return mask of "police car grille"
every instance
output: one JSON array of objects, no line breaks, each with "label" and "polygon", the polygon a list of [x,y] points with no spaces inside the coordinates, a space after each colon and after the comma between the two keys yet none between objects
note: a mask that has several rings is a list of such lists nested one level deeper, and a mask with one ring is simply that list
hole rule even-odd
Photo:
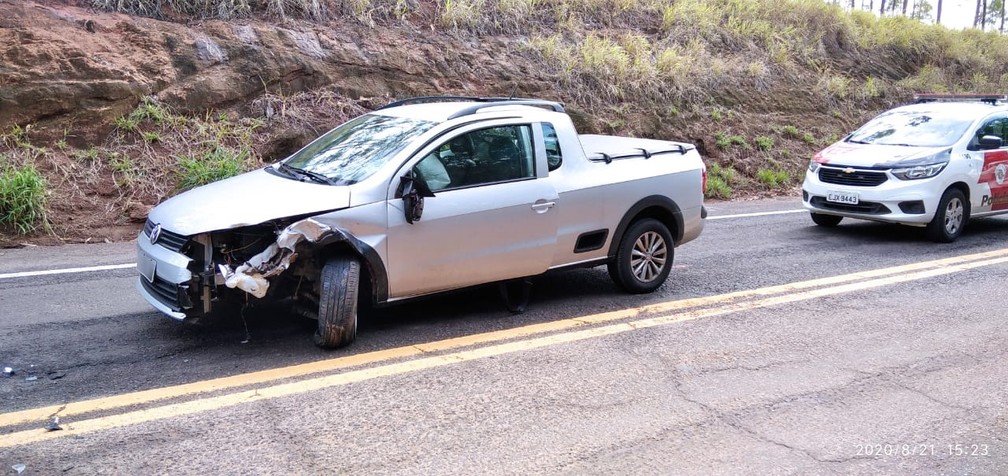
[{"label": "police car grille", "polygon": [[842,169],[824,167],[820,167],[819,174],[820,181],[826,183],[842,185],[871,187],[880,185],[887,180],[887,175],[883,172],[876,171],[858,170],[854,169],[853,172],[847,173]]},{"label": "police car grille", "polygon": [[[162,228],[157,240],[156,244],[176,252],[180,251],[188,244],[189,238],[183,235],[171,232],[163,228]],[[148,219],[143,230],[145,235],[149,238],[155,226],[155,225],[152,221]]]}]

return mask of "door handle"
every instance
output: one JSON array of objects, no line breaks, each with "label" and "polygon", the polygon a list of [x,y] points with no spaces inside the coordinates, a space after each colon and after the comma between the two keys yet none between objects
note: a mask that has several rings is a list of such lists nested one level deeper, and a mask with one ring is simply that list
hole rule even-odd
[{"label": "door handle", "polygon": [[531,206],[532,210],[538,213],[544,213],[557,204],[555,201],[548,201],[541,199],[538,200]]}]

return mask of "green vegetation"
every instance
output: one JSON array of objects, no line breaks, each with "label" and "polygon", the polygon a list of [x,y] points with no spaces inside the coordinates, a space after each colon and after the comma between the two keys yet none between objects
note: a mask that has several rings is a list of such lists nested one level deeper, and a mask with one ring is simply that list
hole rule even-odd
[{"label": "green vegetation", "polygon": [[[255,165],[258,158],[253,152],[255,131],[265,123],[261,120],[248,118],[239,119],[227,113],[207,111],[202,117],[189,117],[176,114],[169,108],[152,98],[145,98],[133,112],[116,120],[118,135],[114,137],[122,150],[109,154],[108,165],[118,186],[127,189],[141,189],[147,187],[158,187],[165,195],[205,184],[242,173]],[[165,163],[165,153],[151,146],[165,143],[184,148],[171,155],[171,161]],[[79,151],[77,156],[93,160],[92,151]],[[172,177],[166,181],[165,170],[171,170]]]},{"label": "green vegetation", "polygon": [[96,147],[91,147],[85,150],[76,150],[71,153],[71,156],[83,164],[90,166],[97,162],[101,153],[100,149]]},{"label": "green vegetation", "polygon": [[815,145],[819,144],[815,137],[811,132],[807,132],[803,133],[801,138],[803,142],[809,145]]},{"label": "green vegetation", "polygon": [[793,125],[785,125],[781,130],[781,134],[785,137],[793,139],[797,139],[801,137],[801,133],[797,127]]},{"label": "green vegetation", "polygon": [[771,137],[767,136],[759,136],[755,138],[755,141],[758,149],[767,152],[771,151],[775,145],[775,141]]},{"label": "green vegetation", "polygon": [[15,166],[9,163],[8,157],[0,154],[0,226],[12,228],[17,234],[26,234],[32,232],[45,221],[46,181],[35,167],[30,164]]},{"label": "green vegetation", "polygon": [[730,199],[733,193],[732,186],[737,179],[737,173],[732,167],[722,167],[714,162],[707,165],[707,186],[705,192],[705,197],[709,198],[724,199]]},{"label": "green vegetation", "polygon": [[748,150],[750,147],[745,138],[739,135],[730,135],[724,132],[716,132],[715,137],[716,145],[721,149],[727,149],[732,146],[740,146]]},{"label": "green vegetation", "polygon": [[757,172],[756,176],[758,181],[769,188],[773,189],[790,184],[791,179],[790,173],[785,170],[777,168],[760,168]]},{"label": "green vegetation", "polygon": [[871,76],[870,76],[864,80],[866,81],[862,87],[861,92],[862,98],[867,99],[873,99],[878,97],[882,94],[881,91],[881,87],[878,80]]},{"label": "green vegetation", "polygon": [[178,188],[183,190],[192,188],[237,175],[245,170],[249,152],[245,150],[234,150],[224,146],[219,146],[203,153],[201,156],[188,156],[179,158]]}]

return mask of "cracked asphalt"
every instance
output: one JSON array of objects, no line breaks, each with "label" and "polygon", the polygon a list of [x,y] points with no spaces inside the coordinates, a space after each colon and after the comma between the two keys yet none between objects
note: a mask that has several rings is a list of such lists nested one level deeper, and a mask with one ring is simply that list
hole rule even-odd
[{"label": "cracked asphalt", "polygon": [[[135,294],[131,269],[0,279],[0,366],[14,367],[15,375],[0,379],[0,417],[22,411],[254,372],[407,348],[415,353],[350,368],[367,377],[282,396],[264,397],[277,385],[310,385],[318,376],[291,376],[231,389],[214,388],[60,418],[65,434],[50,440],[0,446],[0,474],[24,463],[26,474],[226,473],[231,474],[351,473],[437,474],[1008,474],[1008,310],[1008,264],[1000,263],[863,289],[648,326],[634,326],[586,338],[562,340],[574,330],[545,333],[556,343],[526,346],[534,337],[512,336],[496,344],[509,350],[470,358],[463,351],[479,352],[491,344],[434,352],[421,344],[651,305],[1005,249],[1008,219],[977,220],[954,245],[930,244],[918,229],[847,220],[832,231],[813,226],[806,213],[709,220],[701,238],[676,250],[675,268],[669,282],[653,295],[629,296],[617,291],[602,268],[563,272],[534,279],[531,309],[517,316],[504,310],[495,287],[482,287],[379,310],[362,322],[355,344],[329,353],[311,345],[312,323],[268,307],[207,326],[183,325],[160,316]],[[131,243],[0,250],[0,273],[125,263],[134,260]],[[797,209],[797,199],[708,203],[711,217]],[[140,419],[102,430],[75,432],[75,424],[157,412],[172,404],[189,414]],[[38,419],[0,427],[0,436],[40,430],[49,420]],[[247,402],[218,407],[205,403],[241,390],[255,391]],[[423,366],[424,359],[439,357],[449,362]],[[396,364],[409,370],[382,371]]]}]

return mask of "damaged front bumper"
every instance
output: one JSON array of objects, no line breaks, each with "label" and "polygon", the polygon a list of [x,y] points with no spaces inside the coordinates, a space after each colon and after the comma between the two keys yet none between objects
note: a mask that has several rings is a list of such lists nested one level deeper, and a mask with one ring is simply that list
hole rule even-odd
[{"label": "damaged front bumper", "polygon": [[277,234],[266,248],[234,267],[220,256],[214,234],[203,234],[186,239],[186,244],[178,249],[167,248],[149,236],[158,233],[145,229],[137,238],[137,267],[139,274],[137,287],[142,297],[162,313],[179,320],[199,317],[210,312],[212,300],[219,296],[218,286],[240,290],[257,298],[265,297],[270,288],[270,280],[290,268],[298,258],[297,245],[305,241],[318,244],[334,234],[331,228],[312,219],[305,219],[290,225]]},{"label": "damaged front bumper", "polygon": [[137,238],[137,267],[139,274],[136,285],[141,296],[159,311],[173,318],[182,320],[187,318],[186,307],[192,308],[192,300],[188,292],[195,276],[188,268],[192,260],[187,256],[152,243],[146,232],[141,232]]}]

